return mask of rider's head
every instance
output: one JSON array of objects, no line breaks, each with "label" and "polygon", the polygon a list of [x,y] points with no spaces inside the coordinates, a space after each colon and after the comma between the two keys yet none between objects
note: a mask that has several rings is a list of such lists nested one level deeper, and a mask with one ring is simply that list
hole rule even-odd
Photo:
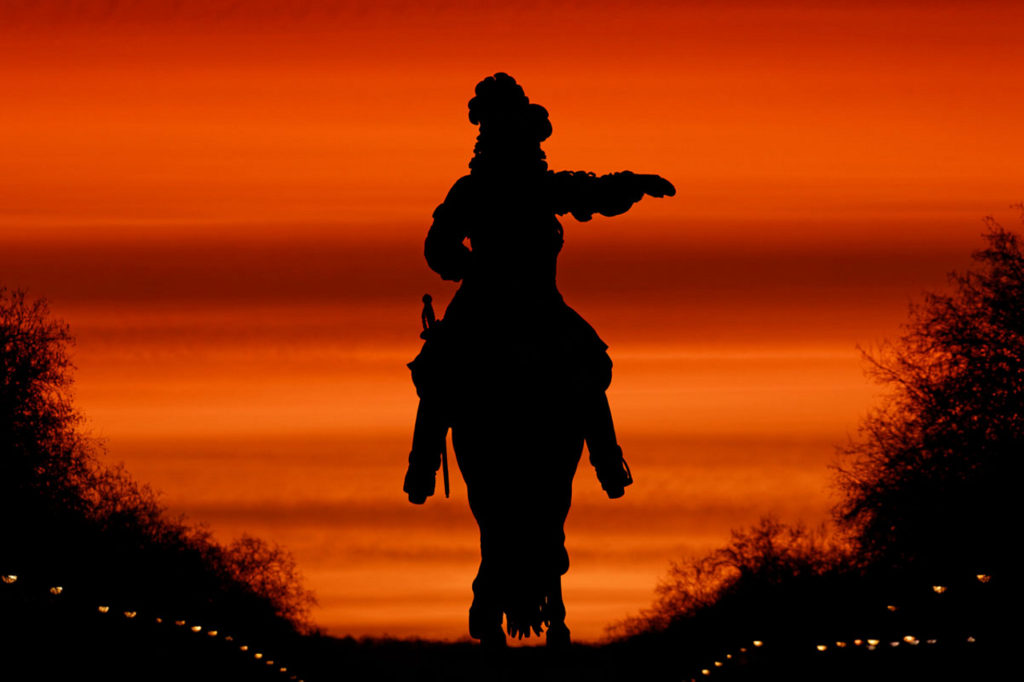
[{"label": "rider's head", "polygon": [[539,105],[530,103],[521,86],[510,76],[504,73],[498,73],[477,84],[474,97],[469,101],[469,120],[481,127],[470,168],[475,169],[494,163],[502,166],[517,165],[537,166],[546,169],[544,152],[540,148],[540,143],[551,135],[552,129],[546,109]]}]

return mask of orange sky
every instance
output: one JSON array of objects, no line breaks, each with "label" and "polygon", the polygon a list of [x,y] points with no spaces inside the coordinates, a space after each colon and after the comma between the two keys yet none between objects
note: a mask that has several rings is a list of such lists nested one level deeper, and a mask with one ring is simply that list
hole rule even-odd
[{"label": "orange sky", "polygon": [[444,302],[453,290],[426,269],[420,249],[431,211],[467,165],[475,134],[465,108],[477,80],[507,70],[550,112],[555,134],[545,145],[552,169],[659,172],[677,184],[675,199],[642,202],[627,215],[580,225],[567,217],[559,287],[609,344],[617,369],[610,396],[637,483],[618,503],[602,500],[591,471],[582,468],[568,530],[573,567],[565,585],[574,634],[596,638],[603,626],[646,605],[669,560],[723,543],[729,530],[769,512],[815,522],[827,517],[831,446],[844,440],[870,405],[875,389],[862,378],[856,347],[895,335],[909,300],[967,262],[987,213],[1012,226],[1022,193],[1024,90],[1015,86],[1024,65],[1024,7],[1012,2],[632,2],[421,3],[407,2],[101,2],[0,4],[0,145],[0,283],[46,297],[77,333],[78,403],[114,459],[165,493],[166,502],[227,538],[248,529],[289,546],[322,600],[317,619],[333,633],[461,636],[475,561],[475,533],[460,485],[451,500],[413,509],[399,493],[416,399],[404,365],[416,353],[419,298],[425,290]]}]

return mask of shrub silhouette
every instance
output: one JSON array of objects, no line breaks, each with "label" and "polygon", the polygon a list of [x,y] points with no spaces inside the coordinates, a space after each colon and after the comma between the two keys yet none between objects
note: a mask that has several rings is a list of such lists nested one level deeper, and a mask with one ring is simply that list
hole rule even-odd
[{"label": "shrub silhouette", "polygon": [[756,525],[744,530],[733,530],[730,544],[703,557],[673,564],[668,576],[658,587],[658,598],[652,608],[618,626],[622,634],[634,636],[655,632],[682,642],[691,653],[700,654],[723,641],[749,641],[766,638],[769,632],[775,636],[783,628],[798,631],[811,624],[818,626],[824,617],[820,612],[822,608],[835,609],[836,603],[818,604],[821,590],[835,591],[838,582],[848,581],[855,572],[849,562],[848,548],[823,526],[815,529],[784,524],[771,517],[765,517]]},{"label": "shrub silhouette", "polygon": [[150,488],[136,484],[122,468],[103,467],[96,457],[99,446],[81,433],[81,419],[71,402],[72,368],[68,352],[73,341],[67,325],[51,318],[45,301],[29,301],[23,292],[0,289],[0,517],[5,520],[0,542],[0,572],[20,575],[22,582],[67,586],[69,595],[90,595],[95,601],[121,607],[243,631],[262,638],[287,638],[310,629],[307,617],[313,596],[302,588],[292,558],[282,550],[253,537],[244,537],[227,547],[219,545],[205,528],[187,525],[182,518],[170,519]]}]

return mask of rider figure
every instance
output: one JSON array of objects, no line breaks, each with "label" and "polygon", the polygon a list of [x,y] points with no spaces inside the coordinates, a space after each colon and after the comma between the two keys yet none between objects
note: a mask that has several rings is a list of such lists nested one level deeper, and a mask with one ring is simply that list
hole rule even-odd
[{"label": "rider figure", "polygon": [[404,490],[417,505],[432,495],[454,403],[470,399],[467,389],[487,371],[507,373],[493,378],[493,382],[533,374],[571,386],[580,403],[582,432],[602,487],[611,498],[620,497],[632,480],[617,442],[605,392],[611,380],[611,363],[604,343],[591,326],[564,302],[556,286],[557,258],[563,244],[563,229],[556,216],[570,214],[579,221],[589,221],[595,212],[608,217],[623,213],[646,194],[657,197],[674,195],[674,186],[662,177],[624,172],[598,176],[584,171],[550,172],[540,145],[552,132],[546,109],[529,101],[521,88],[509,75],[499,73],[480,82],[469,105],[469,120],[481,127],[468,175],[459,179],[435,211],[425,244],[426,261],[443,279],[462,283],[441,320],[434,321],[432,309],[424,311],[424,349],[410,365],[420,401]]}]

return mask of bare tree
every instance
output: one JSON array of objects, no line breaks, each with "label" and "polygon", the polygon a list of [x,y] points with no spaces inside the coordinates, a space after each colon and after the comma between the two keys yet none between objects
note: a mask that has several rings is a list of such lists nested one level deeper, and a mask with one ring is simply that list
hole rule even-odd
[{"label": "bare tree", "polygon": [[940,575],[966,571],[990,572],[1005,559],[1017,510],[1014,490],[1024,445],[1024,262],[1019,237],[988,219],[987,248],[974,253],[975,268],[963,274],[951,274],[951,292],[927,294],[922,303],[913,307],[902,337],[868,356],[874,377],[889,389],[887,401],[864,421],[859,438],[846,447],[839,471],[845,497],[836,509],[840,521],[852,529],[862,552],[877,565],[918,570]]}]

